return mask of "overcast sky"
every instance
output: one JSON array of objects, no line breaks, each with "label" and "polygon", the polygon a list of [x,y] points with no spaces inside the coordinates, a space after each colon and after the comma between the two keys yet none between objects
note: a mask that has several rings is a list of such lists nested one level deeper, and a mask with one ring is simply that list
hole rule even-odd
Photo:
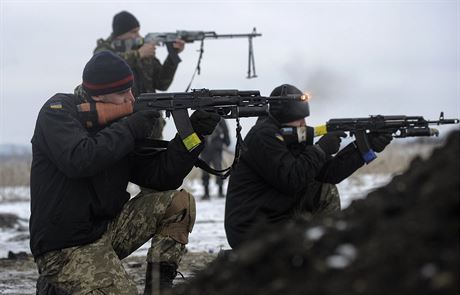
[{"label": "overcast sky", "polygon": [[[232,33],[249,33],[254,26],[263,36],[254,40],[255,59],[258,78],[246,80],[248,42],[243,39],[205,41],[202,74],[195,79],[194,88],[259,90],[265,95],[281,83],[289,83],[312,94],[310,125],[320,124],[331,118],[366,116],[373,114],[395,114],[420,115],[437,120],[440,111],[444,111],[447,117],[460,117],[460,50],[460,1],[346,1],[63,1],[17,1],[1,0],[1,19],[0,144],[9,143],[28,144],[32,135],[38,111],[46,100],[57,92],[70,93],[81,81],[82,69],[91,56],[97,39],[109,37],[113,15],[122,10],[128,10],[136,16],[141,24],[141,33],[186,30],[214,31],[221,34]],[[174,81],[168,90],[172,92],[184,91],[197,63],[199,43],[187,44]],[[174,131],[172,121],[166,127],[165,138],[172,138]],[[157,48],[157,55],[163,61],[166,55],[166,48]],[[246,119],[243,127],[246,134],[254,120]]]}]

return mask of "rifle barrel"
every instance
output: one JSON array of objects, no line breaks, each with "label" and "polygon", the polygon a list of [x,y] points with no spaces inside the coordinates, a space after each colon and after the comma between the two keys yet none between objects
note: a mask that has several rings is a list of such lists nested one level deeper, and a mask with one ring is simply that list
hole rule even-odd
[{"label": "rifle barrel", "polygon": [[435,124],[439,125],[446,124],[458,124],[460,121],[459,119],[441,119],[443,120],[432,121],[428,121],[428,124]]},{"label": "rifle barrel", "polygon": [[260,33],[252,33],[248,34],[221,34],[209,35],[205,35],[205,38],[221,39],[226,38],[239,38],[258,37],[263,35]]}]

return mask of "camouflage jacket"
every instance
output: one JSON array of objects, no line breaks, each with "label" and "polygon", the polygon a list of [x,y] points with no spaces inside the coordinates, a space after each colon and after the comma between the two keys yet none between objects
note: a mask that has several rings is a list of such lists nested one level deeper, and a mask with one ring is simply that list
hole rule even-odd
[{"label": "camouflage jacket", "polygon": [[133,71],[135,78],[133,89],[133,95],[135,96],[147,92],[154,92],[157,90],[166,91],[172,83],[178,64],[174,63],[168,54],[168,56],[162,65],[160,61],[156,57],[148,58],[143,58],[141,59],[137,50],[132,50],[125,52],[116,52],[114,47],[112,45],[112,36],[107,39],[99,39],[97,42],[97,46],[94,51],[94,53],[107,50],[115,52],[125,59]]}]

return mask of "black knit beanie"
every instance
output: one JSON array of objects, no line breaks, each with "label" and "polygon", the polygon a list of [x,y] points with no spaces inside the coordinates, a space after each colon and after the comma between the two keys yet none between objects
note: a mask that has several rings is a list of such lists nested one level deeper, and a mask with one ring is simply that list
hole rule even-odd
[{"label": "black knit beanie", "polygon": [[93,56],[86,65],[83,71],[83,81],[82,85],[85,90],[90,96],[94,96],[118,92],[132,87],[133,83],[133,73],[127,63],[119,56],[109,51],[101,51]]},{"label": "black knit beanie", "polygon": [[135,28],[140,27],[140,25],[138,21],[135,16],[130,13],[126,11],[121,11],[121,12],[117,14],[113,17],[112,28],[112,34],[115,38],[116,37],[130,31],[131,30]]},{"label": "black knit beanie", "polygon": [[[278,122],[282,124],[292,122],[306,117],[310,114],[309,110],[309,106],[308,102],[304,101],[291,101],[286,103],[276,103],[270,104],[270,113]],[[302,95],[304,93],[297,88],[291,85],[287,84],[283,84],[275,88],[269,96],[280,96],[292,94],[298,94]]]}]

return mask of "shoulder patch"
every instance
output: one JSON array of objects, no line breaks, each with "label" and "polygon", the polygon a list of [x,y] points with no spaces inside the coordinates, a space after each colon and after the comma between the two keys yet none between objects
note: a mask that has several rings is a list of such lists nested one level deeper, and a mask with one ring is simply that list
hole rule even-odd
[{"label": "shoulder patch", "polygon": [[62,109],[62,103],[60,102],[51,102],[53,103],[49,103],[51,104],[49,105],[51,109]]},{"label": "shoulder patch", "polygon": [[277,139],[283,142],[284,142],[284,138],[280,133],[276,133],[275,136]]}]

